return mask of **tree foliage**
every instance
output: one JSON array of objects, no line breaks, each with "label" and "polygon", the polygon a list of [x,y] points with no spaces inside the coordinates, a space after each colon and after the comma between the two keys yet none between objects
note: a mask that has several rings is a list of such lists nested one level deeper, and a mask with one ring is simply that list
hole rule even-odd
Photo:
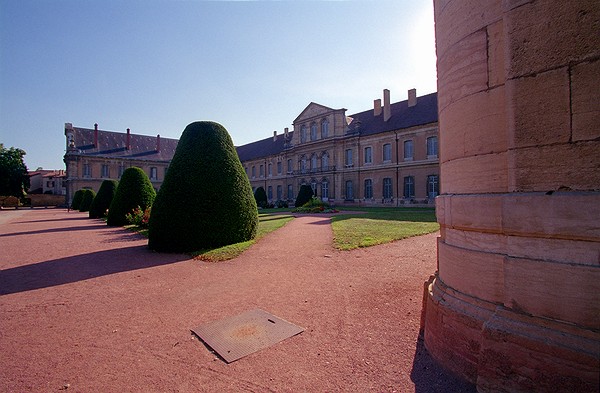
[{"label": "tree foliage", "polygon": [[118,185],[113,199],[110,205],[106,223],[111,226],[122,226],[127,224],[126,214],[131,212],[138,207],[144,210],[148,207],[152,206],[156,193],[147,175],[141,168],[136,167],[132,167],[125,170]]},{"label": "tree foliage", "polygon": [[255,191],[254,193],[254,197],[258,206],[263,208],[267,207],[268,201],[267,195],[264,188],[263,187],[258,187]]},{"label": "tree foliage", "polygon": [[214,248],[246,241],[255,237],[258,224],[258,213],[256,204],[248,178],[243,168],[230,136],[225,128],[218,123],[205,121],[189,124],[184,130],[169,168],[152,209],[149,224],[149,247],[157,251],[176,252],[187,252]]},{"label": "tree foliage", "polygon": [[79,207],[79,211],[81,212],[85,212],[89,211],[91,205],[96,194],[94,190],[88,189],[84,189],[83,191],[83,195],[81,203]]},{"label": "tree foliage", "polygon": [[295,207],[300,207],[310,201],[314,194],[313,190],[311,186],[307,184],[303,184],[300,188],[295,202]]},{"label": "tree foliage", "polygon": [[0,195],[22,197],[29,190],[30,182],[27,168],[24,162],[25,151],[21,149],[12,147],[7,149],[0,142]]},{"label": "tree foliage", "polygon": [[79,210],[83,199],[84,191],[85,190],[82,189],[78,190],[74,193],[71,205],[72,210]]},{"label": "tree foliage", "polygon": [[105,215],[107,210],[108,210],[113,199],[118,185],[118,181],[114,180],[104,180],[101,185],[99,190],[93,200],[89,210],[89,218],[101,218]]}]

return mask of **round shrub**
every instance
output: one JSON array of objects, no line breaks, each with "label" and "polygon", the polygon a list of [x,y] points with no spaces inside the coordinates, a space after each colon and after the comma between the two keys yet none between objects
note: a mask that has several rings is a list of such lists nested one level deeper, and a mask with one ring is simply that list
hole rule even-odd
[{"label": "round shrub", "polygon": [[93,200],[89,210],[89,218],[102,218],[106,214],[107,208],[108,210],[113,199],[118,185],[118,181],[114,180],[104,180],[102,183],[98,192]]},{"label": "round shrub", "polygon": [[263,187],[259,187],[255,190],[254,194],[254,197],[256,201],[258,207],[265,208],[267,207],[268,203],[267,195]]},{"label": "round shrub", "polygon": [[310,201],[314,194],[311,186],[306,184],[302,184],[300,188],[295,202],[295,207],[300,207],[304,205],[306,203]]},{"label": "round shrub", "polygon": [[183,132],[175,153],[153,206],[149,222],[149,247],[157,251],[172,252],[188,252],[214,248],[246,241],[255,237],[258,224],[258,211],[249,181],[240,161],[230,136],[224,127],[214,122],[203,121],[189,124]]},{"label": "round shrub", "polygon": [[84,190],[82,189],[77,191],[76,191],[74,195],[73,196],[71,207],[74,210],[79,210],[83,197]]},{"label": "round shrub", "polygon": [[96,195],[96,194],[93,190],[89,189],[85,189],[84,191],[83,189],[83,194],[81,203],[79,207],[79,212],[84,212],[89,211],[91,205],[93,200]]},{"label": "round shrub", "polygon": [[152,206],[156,193],[148,177],[143,170],[137,167],[132,167],[125,170],[118,185],[113,199],[109,207],[109,211],[107,217],[107,224],[111,226],[120,226],[127,225],[126,214],[131,212],[138,207],[144,210],[148,207]]}]

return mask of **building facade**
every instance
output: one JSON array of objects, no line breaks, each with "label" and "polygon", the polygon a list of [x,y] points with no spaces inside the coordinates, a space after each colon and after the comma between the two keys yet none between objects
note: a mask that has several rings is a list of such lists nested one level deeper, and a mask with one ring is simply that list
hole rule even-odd
[{"label": "building facade", "polygon": [[390,92],[386,88],[383,99],[374,100],[373,109],[347,116],[346,109],[334,109],[311,102],[293,122],[293,131],[285,129],[283,135],[273,132],[273,137],[238,147],[238,153],[253,188],[263,187],[270,202],[284,201],[293,202],[301,185],[310,184],[318,198],[337,204],[350,204],[394,206],[432,203],[439,190],[438,128],[437,123],[437,93],[416,97],[416,89],[409,90],[408,100],[390,104]]}]

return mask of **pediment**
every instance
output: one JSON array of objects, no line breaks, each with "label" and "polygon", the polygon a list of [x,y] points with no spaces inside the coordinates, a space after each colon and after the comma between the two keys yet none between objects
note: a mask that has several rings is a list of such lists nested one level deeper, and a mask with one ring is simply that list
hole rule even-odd
[{"label": "pediment", "polygon": [[317,103],[311,102],[300,114],[293,122],[295,124],[303,121],[312,119],[316,117],[322,116],[332,112],[334,109],[325,106]]}]

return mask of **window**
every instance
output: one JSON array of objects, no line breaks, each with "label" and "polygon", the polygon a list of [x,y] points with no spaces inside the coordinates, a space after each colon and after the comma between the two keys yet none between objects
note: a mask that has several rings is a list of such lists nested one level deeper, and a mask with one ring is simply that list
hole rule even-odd
[{"label": "window", "polygon": [[323,180],[321,184],[321,195],[323,199],[328,198],[329,198],[329,194],[328,189],[329,189],[327,180]]},{"label": "window", "polygon": [[411,140],[406,140],[408,141],[404,141],[404,159],[405,161],[409,161],[413,160],[413,150],[414,152],[413,141]]},{"label": "window", "polygon": [[151,167],[150,170],[150,180],[158,180],[157,173],[157,168],[155,167]]},{"label": "window", "polygon": [[383,160],[384,162],[388,162],[391,161],[392,154],[391,144],[384,144],[383,147]]},{"label": "window", "polygon": [[406,176],[408,177],[404,177],[404,198],[414,198],[415,195],[414,190],[415,190],[414,177],[412,176]]},{"label": "window", "polygon": [[303,156],[301,159],[300,163],[300,167],[301,173],[306,173],[307,166],[307,162],[306,157]]},{"label": "window", "polygon": [[301,128],[301,135],[300,133],[301,139],[301,143],[306,142],[307,138],[307,131],[306,126],[303,125]]},{"label": "window", "polygon": [[311,170],[312,172],[316,172],[317,170],[317,158],[316,154],[313,154],[311,158]]},{"label": "window", "polygon": [[427,192],[428,198],[432,199],[439,195],[439,179],[438,175],[429,175],[427,178]]},{"label": "window", "polygon": [[327,119],[324,119],[321,124],[321,138],[327,138],[328,136],[328,125],[329,123]]},{"label": "window", "polygon": [[[125,169],[125,167],[122,163],[120,166],[119,164],[118,171],[118,178],[120,179]],[[166,173],[167,167],[166,169],[165,167],[165,175]]]},{"label": "window", "polygon": [[259,168],[259,177],[264,177],[264,166],[261,164]]},{"label": "window", "polygon": [[317,127],[316,123],[312,123],[311,126],[310,131],[310,135],[311,141],[315,141],[317,138]]},{"label": "window", "polygon": [[293,171],[293,163],[292,159],[288,159],[287,162],[287,168],[288,174],[291,174]]},{"label": "window", "polygon": [[[164,168],[164,174],[163,178],[167,176],[166,175],[168,171],[168,166]],[[247,167],[246,170],[247,172]]]},{"label": "window", "polygon": [[53,182],[49,181],[47,181],[46,186],[46,188],[53,188],[54,186]]},{"label": "window", "polygon": [[345,184],[346,196],[345,200],[352,200],[354,199],[353,190],[353,183],[351,180],[347,180]]},{"label": "window", "polygon": [[277,171],[278,175],[281,175],[282,173],[282,163],[283,162],[279,161],[277,163]]},{"label": "window", "polygon": [[101,177],[105,178],[109,178],[110,176],[109,166],[107,164],[103,164],[101,168]]},{"label": "window", "polygon": [[427,138],[427,157],[430,158],[436,158],[438,154],[438,141],[437,136],[435,136]]},{"label": "window", "polygon": [[281,185],[277,185],[277,200],[282,200],[282,187]]},{"label": "window", "polygon": [[255,166],[252,166],[252,178],[255,178],[256,174],[256,170]]},{"label": "window", "polygon": [[322,170],[328,170],[329,168],[328,162],[329,158],[328,153],[323,153],[322,157],[321,158],[321,164]]},{"label": "window", "polygon": [[348,167],[353,165],[352,154],[352,149],[347,149],[345,152],[345,165]]},{"label": "window", "polygon": [[268,175],[269,177],[272,176],[272,165],[270,162],[268,165]]},{"label": "window", "polygon": [[90,164],[86,163],[84,164],[83,165],[83,177],[87,177],[87,178],[91,177],[91,168]]},{"label": "window", "polygon": [[367,199],[371,199],[373,196],[372,184],[372,180],[370,179],[366,179],[364,182],[364,198]]},{"label": "window", "polygon": [[267,195],[268,200],[272,200],[273,198],[273,190],[272,186],[268,186]]},{"label": "window", "polygon": [[392,186],[392,179],[390,178],[384,178],[383,181],[383,198],[388,199],[393,197]]},{"label": "window", "polygon": [[364,150],[364,163],[367,164],[371,164],[372,162],[372,148],[370,147],[365,147]]},{"label": "window", "polygon": [[290,200],[294,199],[293,186],[294,185],[289,184],[287,187],[287,198]]},{"label": "window", "polygon": [[311,183],[311,187],[313,192],[313,195],[316,196],[317,194],[317,185],[316,181],[313,180]]}]

